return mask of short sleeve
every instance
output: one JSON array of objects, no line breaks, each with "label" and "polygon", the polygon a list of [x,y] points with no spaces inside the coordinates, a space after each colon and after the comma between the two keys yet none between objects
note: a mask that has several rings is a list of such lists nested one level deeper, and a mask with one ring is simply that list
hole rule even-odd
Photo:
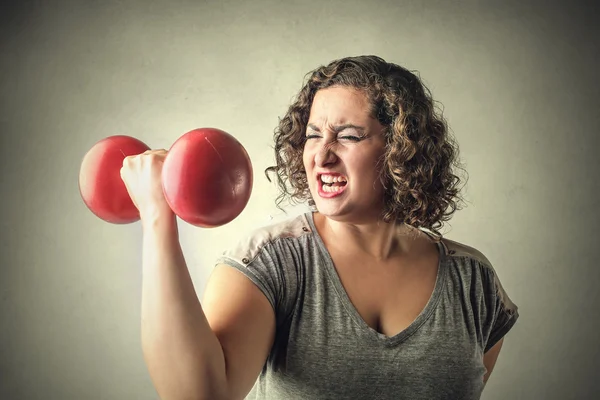
[{"label": "short sleeve", "polygon": [[254,283],[261,291],[274,309],[278,325],[286,319],[292,311],[295,297],[295,280],[296,261],[290,254],[290,248],[286,244],[285,238],[266,242],[259,237],[251,237],[241,241],[234,247],[226,251],[216,259],[216,263],[230,266],[238,270]]},{"label": "short sleeve", "polygon": [[518,307],[510,298],[504,289],[496,272],[492,267],[486,265],[484,275],[486,282],[488,299],[487,322],[487,339],[485,343],[484,353],[491,349],[497,343],[512,329],[519,317]]}]

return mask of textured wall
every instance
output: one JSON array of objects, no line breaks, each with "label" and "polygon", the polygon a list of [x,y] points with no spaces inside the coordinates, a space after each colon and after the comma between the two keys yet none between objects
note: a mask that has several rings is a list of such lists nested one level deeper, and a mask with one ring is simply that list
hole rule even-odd
[{"label": "textured wall", "polygon": [[444,230],[446,236],[478,248],[492,261],[511,297],[520,306],[521,320],[509,334],[483,399],[587,399],[598,393],[598,287],[599,191],[597,147],[600,124],[598,11],[569,1],[569,6],[512,2],[383,1],[170,1],[39,1],[3,2],[0,11],[0,340],[0,399],[140,399],[157,398],[143,360],[140,346],[141,232],[139,224],[116,226],[97,220],[82,203],[77,186],[79,165],[85,152],[99,139],[116,134],[135,135],[154,148],[167,148],[182,134],[197,127],[214,126],[232,133],[244,144],[254,163],[256,185],[247,208],[233,223],[206,231],[180,223],[182,246],[200,296],[216,256],[251,228],[286,217],[274,206],[275,189],[261,173],[273,160],[271,144],[272,131],[309,70],[344,55],[375,54],[418,71],[444,109],[470,176],[464,193],[469,203]]}]

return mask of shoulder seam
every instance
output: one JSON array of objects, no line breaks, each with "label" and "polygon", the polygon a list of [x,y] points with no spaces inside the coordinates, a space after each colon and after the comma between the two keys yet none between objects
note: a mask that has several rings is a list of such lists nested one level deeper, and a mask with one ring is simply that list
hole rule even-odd
[{"label": "shoulder seam", "polygon": [[279,241],[286,240],[294,240],[307,236],[307,235],[313,233],[309,231],[310,232],[305,232],[301,235],[297,236],[279,237],[271,238],[263,243],[257,250],[256,253],[253,258],[249,260],[247,264],[249,264],[256,260],[256,259],[263,251],[265,247],[270,246]]},{"label": "shoulder seam", "polygon": [[490,269],[495,270],[493,266],[489,261],[483,260],[475,256],[467,254],[456,254],[454,252],[450,253],[449,253],[447,257],[456,259],[461,258],[472,260],[476,262],[482,266]]}]

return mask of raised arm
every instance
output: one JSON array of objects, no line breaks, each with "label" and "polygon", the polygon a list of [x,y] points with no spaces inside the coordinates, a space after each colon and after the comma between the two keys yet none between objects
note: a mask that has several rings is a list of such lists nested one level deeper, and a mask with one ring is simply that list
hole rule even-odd
[{"label": "raised arm", "polygon": [[234,269],[226,266],[216,267],[208,282],[202,304],[198,299],[179,244],[174,218],[165,218],[146,225],[144,229],[143,258],[142,331],[143,352],[150,374],[158,393],[162,399],[242,399],[250,391],[266,359],[272,343],[275,329],[275,319],[273,310],[266,298],[250,280]]},{"label": "raised arm", "polygon": [[249,392],[268,354],[274,335],[275,319],[273,310],[266,298],[254,284],[237,271],[223,266],[216,268],[206,289],[205,308],[199,301],[180,245],[176,217],[165,200],[160,181],[162,165],[166,155],[166,150],[152,150],[140,155],[127,157],[120,172],[133,201],[140,212],[143,234],[142,257],[142,307],[141,328],[142,350],[151,378],[160,397],[167,400],[188,399],[228,400],[242,398]]},{"label": "raised arm", "polygon": [[210,326],[220,342],[225,361],[228,393],[228,399],[241,399],[245,397],[255,382],[267,358],[273,343],[275,332],[275,312],[263,293],[245,276],[235,269],[225,265],[219,265],[214,270],[206,287],[202,304]]}]

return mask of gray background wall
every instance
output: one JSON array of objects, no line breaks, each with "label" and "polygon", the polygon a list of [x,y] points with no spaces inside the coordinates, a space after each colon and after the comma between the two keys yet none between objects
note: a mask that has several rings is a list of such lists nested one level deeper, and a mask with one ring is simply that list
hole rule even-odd
[{"label": "gray background wall", "polygon": [[[83,154],[99,139],[116,134],[134,135],[155,148],[167,148],[184,132],[209,125],[233,133],[249,151],[255,170],[254,192],[246,210],[231,224],[207,231],[181,223],[181,242],[200,297],[215,257],[251,228],[285,218],[274,206],[275,189],[261,173],[272,162],[271,137],[277,121],[301,85],[306,71],[346,55],[375,54],[419,72],[445,111],[470,176],[464,192],[469,206],[456,214],[444,231],[446,236],[478,248],[493,262],[507,291],[520,308],[521,319],[508,338],[482,399],[588,399],[598,394],[598,342],[599,224],[597,136],[600,127],[598,71],[599,34],[597,9],[570,1],[566,7],[540,2],[354,1],[110,1],[27,1],[2,3],[0,23],[0,235],[0,399],[149,399],[157,397],[143,361],[140,345],[141,230],[139,224],[116,226],[95,218],[82,203],[76,183]],[[289,208],[290,216],[306,208]]]}]

